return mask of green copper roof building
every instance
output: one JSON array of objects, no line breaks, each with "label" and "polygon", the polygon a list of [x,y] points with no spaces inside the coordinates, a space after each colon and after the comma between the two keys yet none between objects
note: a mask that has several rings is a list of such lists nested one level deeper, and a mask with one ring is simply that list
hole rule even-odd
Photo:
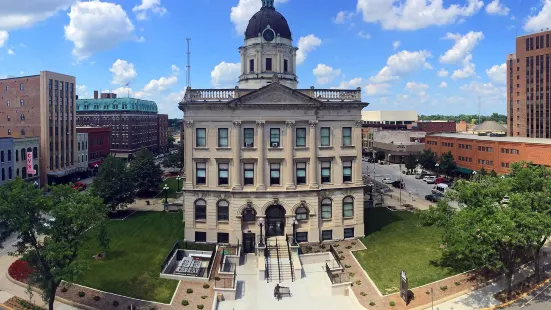
[{"label": "green copper roof building", "polygon": [[76,103],[77,112],[98,112],[102,111],[105,112],[109,111],[128,112],[140,112],[157,113],[158,109],[155,102],[146,100],[130,98],[111,98],[95,99],[78,99]]}]

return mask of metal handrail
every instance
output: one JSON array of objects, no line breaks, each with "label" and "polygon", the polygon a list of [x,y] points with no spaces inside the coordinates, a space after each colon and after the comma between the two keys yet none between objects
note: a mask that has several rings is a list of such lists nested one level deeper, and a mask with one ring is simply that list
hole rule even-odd
[{"label": "metal handrail", "polygon": [[279,249],[277,239],[276,240],[276,251],[278,267],[279,276],[279,280],[280,284],[282,282],[281,279],[281,270],[279,254]]},{"label": "metal handrail", "polygon": [[269,282],[269,275],[270,277],[269,270],[269,255],[268,248],[267,246],[264,250],[265,262],[265,277],[268,284]]},{"label": "metal handrail", "polygon": [[295,280],[294,271],[293,261],[292,257],[288,240],[287,241],[287,249],[288,247],[289,258],[291,269],[292,282],[296,281]]}]

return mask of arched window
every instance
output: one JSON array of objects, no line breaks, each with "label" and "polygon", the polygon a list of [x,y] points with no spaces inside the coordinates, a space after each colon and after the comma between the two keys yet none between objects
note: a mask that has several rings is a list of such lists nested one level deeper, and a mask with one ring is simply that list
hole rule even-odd
[{"label": "arched window", "polygon": [[33,158],[36,159],[38,158],[38,151],[37,147],[34,147],[32,151],[33,153]]},{"label": "arched window", "polygon": [[16,155],[15,161],[18,162],[19,160],[19,154],[18,150],[15,150],[15,157]]},{"label": "arched window", "polygon": [[81,149],[81,143],[79,140],[78,145],[78,151],[82,150]]},{"label": "arched window", "polygon": [[247,208],[243,211],[242,216],[244,222],[255,222],[256,220],[256,212],[253,208],[249,207],[250,208]]},{"label": "arched window", "polygon": [[1,175],[2,181],[5,181],[5,168],[2,168],[2,177]]},{"label": "arched window", "polygon": [[13,174],[12,169],[10,166],[8,169],[8,178],[10,181],[13,177]]},{"label": "arched window", "polygon": [[322,200],[321,207],[321,218],[324,219],[331,219],[332,217],[332,200],[328,198],[326,198]]},{"label": "arched window", "polygon": [[206,201],[204,200],[200,199],[195,202],[195,220],[198,221],[206,221]]},{"label": "arched window", "polygon": [[34,169],[36,173],[35,172],[35,176],[38,176],[39,175],[38,170],[38,166],[36,163],[33,167],[33,169]]},{"label": "arched window", "polygon": [[7,161],[10,162],[11,161],[12,153],[11,155],[11,150],[8,150],[7,153]]},{"label": "arched window", "polygon": [[354,198],[350,196],[348,196],[343,199],[343,217],[353,217],[354,215]]},{"label": "arched window", "polygon": [[218,221],[229,221],[229,203],[225,200],[220,200],[217,204],[217,217]]},{"label": "arched window", "polygon": [[26,179],[27,178],[27,174],[26,167],[23,167],[22,170],[22,179]]},{"label": "arched window", "polygon": [[20,172],[18,167],[16,170],[16,177],[19,177],[20,176],[19,173]]},{"label": "arched window", "polygon": [[302,207],[297,208],[296,211],[296,220],[308,220],[308,213],[309,213],[307,208],[300,206]]},{"label": "arched window", "polygon": [[23,147],[20,152],[21,152],[21,161],[25,161],[26,159],[25,149]]}]

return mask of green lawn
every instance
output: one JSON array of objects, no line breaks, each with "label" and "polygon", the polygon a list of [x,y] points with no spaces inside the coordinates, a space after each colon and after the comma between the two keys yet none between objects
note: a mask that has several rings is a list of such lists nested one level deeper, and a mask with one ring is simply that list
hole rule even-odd
[{"label": "green lawn", "polygon": [[184,226],[181,213],[149,212],[136,212],[124,221],[107,221],[108,229],[110,233],[110,249],[107,253],[107,260],[97,260],[92,257],[100,252],[97,242],[97,229],[91,229],[87,234],[88,239],[79,253],[78,260],[90,264],[90,270],[78,278],[75,283],[101,290],[136,298],[165,303],[169,303],[176,288],[178,281],[162,279],[159,276],[161,264],[176,241],[184,239]]},{"label": "green lawn", "polygon": [[[177,198],[176,192],[177,190],[178,185],[178,181],[176,178],[172,177],[173,178],[167,178],[164,182],[160,184],[159,188],[162,189],[166,183],[169,187],[168,194],[168,198]],[[156,197],[164,199],[165,195],[164,191],[163,191]],[[180,180],[180,189],[181,187],[182,189],[184,180]]]},{"label": "green lawn", "polygon": [[399,288],[399,278],[401,270],[405,270],[407,274],[410,288],[420,286],[456,274],[453,270],[436,266],[430,261],[437,261],[441,256],[440,246],[441,242],[442,230],[436,227],[419,227],[417,216],[413,213],[404,211],[392,212],[385,208],[368,208],[365,215],[366,236],[360,240],[366,245],[367,250],[354,252],[357,259],[383,294],[390,293],[395,288]]}]

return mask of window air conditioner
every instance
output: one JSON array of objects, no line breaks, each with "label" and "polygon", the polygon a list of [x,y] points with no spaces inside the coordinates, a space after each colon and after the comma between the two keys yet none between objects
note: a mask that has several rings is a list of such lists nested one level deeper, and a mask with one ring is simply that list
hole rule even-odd
[{"label": "window air conditioner", "polygon": [[279,147],[279,143],[274,143],[276,142],[272,143],[271,142],[271,147],[274,148],[275,148]]}]

